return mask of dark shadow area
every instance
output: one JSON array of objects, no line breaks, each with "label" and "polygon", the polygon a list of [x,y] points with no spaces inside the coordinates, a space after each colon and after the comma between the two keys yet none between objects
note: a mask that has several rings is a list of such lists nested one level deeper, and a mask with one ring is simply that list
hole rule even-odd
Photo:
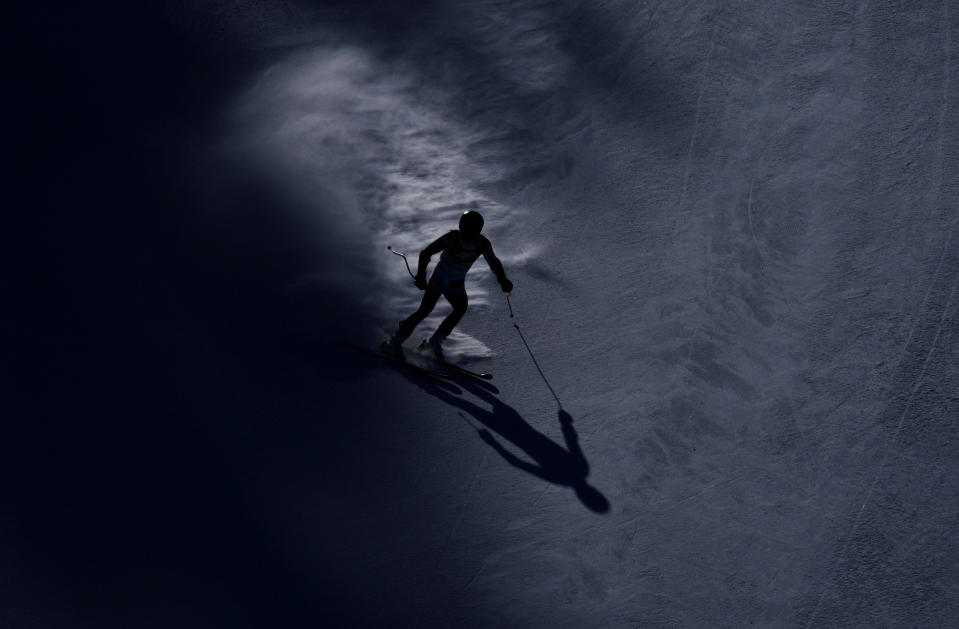
[{"label": "dark shadow area", "polygon": [[[365,540],[343,536],[352,521],[367,522],[363,498],[386,469],[403,469],[403,454],[389,433],[375,450],[358,434],[370,401],[340,398],[331,376],[367,367],[330,347],[335,333],[368,325],[355,298],[362,289],[343,269],[365,272],[336,245],[340,233],[304,229],[294,218],[296,200],[282,195],[271,179],[239,168],[219,172],[196,158],[196,147],[205,146],[226,99],[267,60],[225,37],[214,44],[194,38],[144,8],[108,4],[46,8],[12,19],[28,36],[10,88],[17,109],[10,147],[18,162],[6,256],[4,290],[0,472],[6,480],[0,488],[0,626],[58,629],[361,626],[364,610],[380,592],[342,586],[344,567],[317,551],[312,560],[294,559],[276,527],[276,511],[291,507],[297,479],[309,482],[317,512],[337,513],[308,532],[319,549],[334,544],[365,553]],[[318,269],[332,269],[331,278],[292,298],[277,289],[286,279]],[[321,372],[305,370],[284,342],[313,339]],[[215,173],[222,179],[214,195],[202,194]],[[381,525],[374,520],[365,531],[375,539]],[[369,474],[343,471],[355,465]]]},{"label": "dark shadow area", "polygon": [[[479,436],[488,444],[507,462],[517,468],[550,483],[572,488],[581,502],[590,510],[597,513],[608,513],[611,505],[601,492],[587,483],[589,464],[579,444],[578,436],[573,426],[573,418],[561,407],[558,412],[565,448],[536,430],[514,409],[474,381],[463,379],[460,383],[464,389],[491,406],[491,411],[430,382],[415,378],[415,383],[427,392],[448,404],[463,411],[483,425],[478,431]],[[509,451],[492,433],[495,433],[521,450],[531,460],[525,460]]]},{"label": "dark shadow area", "polygon": [[491,394],[499,394],[499,389],[495,385],[488,381],[482,380],[471,380],[470,383],[471,386],[483,389],[487,391]]},{"label": "dark shadow area", "polygon": [[[417,361],[414,356],[410,356],[404,361],[387,356],[371,347],[364,347],[348,341],[341,341],[339,345],[356,356],[360,356],[364,358],[368,368],[391,369],[402,373],[421,386],[428,383],[438,388],[456,395],[462,394],[462,390],[453,382],[434,377],[417,369],[430,369],[431,365],[424,361]],[[321,371],[326,367],[326,362],[322,354],[308,344],[299,343],[295,346],[291,346],[290,350],[298,353],[311,362],[315,362]]]},{"label": "dark shadow area", "polygon": [[182,175],[181,197],[191,211],[182,218],[182,230],[171,246],[183,273],[173,290],[207,316],[286,347],[303,346],[324,357],[322,375],[334,379],[351,378],[362,372],[362,365],[337,342],[341,339],[361,337],[376,326],[373,304],[369,300],[370,278],[376,276],[368,256],[364,255],[368,234],[355,232],[335,223],[338,212],[335,198],[320,191],[305,197],[269,169],[241,159],[198,159],[187,163],[192,175]]}]

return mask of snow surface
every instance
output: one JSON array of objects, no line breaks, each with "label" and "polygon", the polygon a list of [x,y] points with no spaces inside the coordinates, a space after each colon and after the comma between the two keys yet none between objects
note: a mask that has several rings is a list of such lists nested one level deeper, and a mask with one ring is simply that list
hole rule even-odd
[{"label": "snow surface", "polygon": [[[265,201],[207,203],[183,220],[185,257],[204,296],[172,318],[206,340],[188,351],[175,348],[170,403],[183,417],[179,435],[209,463],[190,466],[202,489],[181,506],[186,514],[210,494],[240,524],[203,559],[201,575],[178,586],[159,576],[157,589],[129,594],[128,626],[153,626],[138,614],[183,626],[638,627],[947,627],[959,619],[959,457],[955,446],[959,404],[959,84],[955,75],[959,9],[952,2],[557,2],[485,0],[376,8],[348,3],[235,11],[232,37],[259,58],[223,106],[217,138],[191,154],[206,175],[227,164],[266,180]],[[469,274],[471,308],[449,344],[452,358],[496,374],[489,385],[464,378],[442,384],[339,342],[372,347],[417,305],[420,296],[390,245],[413,256],[467,209],[478,210],[515,286],[514,319],[482,259]],[[170,524],[199,548],[219,523],[212,505],[196,525]],[[429,334],[447,310],[443,301],[409,343]],[[227,199],[211,175],[197,196]],[[187,23],[229,23],[199,10]]]}]

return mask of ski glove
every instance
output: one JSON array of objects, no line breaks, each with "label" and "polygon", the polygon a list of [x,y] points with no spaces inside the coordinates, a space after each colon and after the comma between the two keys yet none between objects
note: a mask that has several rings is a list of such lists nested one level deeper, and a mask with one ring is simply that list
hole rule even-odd
[{"label": "ski glove", "polygon": [[513,289],[513,283],[509,280],[504,278],[500,283],[502,290],[507,293],[511,293]]},{"label": "ski glove", "polygon": [[426,291],[427,286],[427,280],[425,274],[420,274],[422,275],[417,275],[414,279],[414,284],[418,289]]}]

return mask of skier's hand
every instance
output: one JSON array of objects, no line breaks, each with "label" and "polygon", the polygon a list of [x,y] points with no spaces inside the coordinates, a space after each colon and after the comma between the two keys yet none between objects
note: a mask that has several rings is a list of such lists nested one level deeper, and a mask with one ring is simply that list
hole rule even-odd
[{"label": "skier's hand", "polygon": [[513,283],[508,279],[504,279],[500,284],[503,292],[507,293],[511,293],[513,289]]},{"label": "skier's hand", "polygon": [[427,280],[425,275],[417,275],[414,279],[414,285],[419,289],[425,291],[427,287]]}]

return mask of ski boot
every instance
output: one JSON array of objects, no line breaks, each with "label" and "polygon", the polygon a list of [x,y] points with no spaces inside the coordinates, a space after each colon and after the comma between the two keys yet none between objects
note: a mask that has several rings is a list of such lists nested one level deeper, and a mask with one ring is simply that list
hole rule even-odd
[{"label": "ski boot", "polygon": [[438,332],[436,332],[428,339],[423,341],[419,347],[419,349],[431,354],[434,359],[440,361],[445,361],[445,356],[442,349],[442,344],[446,337],[446,336]]},{"label": "ski boot", "polygon": [[381,348],[383,352],[400,359],[405,358],[402,343],[408,338],[398,331],[397,331],[386,341],[382,343]]}]

